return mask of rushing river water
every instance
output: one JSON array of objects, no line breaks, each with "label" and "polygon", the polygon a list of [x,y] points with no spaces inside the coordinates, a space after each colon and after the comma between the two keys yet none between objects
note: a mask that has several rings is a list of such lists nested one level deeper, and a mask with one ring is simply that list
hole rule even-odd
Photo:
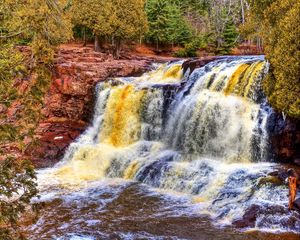
[{"label": "rushing river water", "polygon": [[141,77],[114,79],[97,85],[97,100],[92,125],[69,148],[63,160],[53,168],[39,171],[38,181],[42,199],[46,204],[37,223],[27,228],[30,239],[283,239],[298,239],[300,230],[300,214],[287,209],[287,187],[270,180],[267,174],[280,166],[271,162],[272,150],[268,142],[270,119],[273,111],[267,103],[262,91],[261,83],[268,69],[268,65],[262,57],[230,57],[214,61],[201,68],[196,69],[193,73],[183,72],[182,61],[163,65]]}]

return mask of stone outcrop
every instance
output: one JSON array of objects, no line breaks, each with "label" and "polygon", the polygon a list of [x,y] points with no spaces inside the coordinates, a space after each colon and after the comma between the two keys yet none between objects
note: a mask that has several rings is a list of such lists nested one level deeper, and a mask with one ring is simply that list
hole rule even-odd
[{"label": "stone outcrop", "polygon": [[149,69],[153,59],[140,57],[127,57],[127,59],[114,60],[111,55],[95,52],[90,47],[61,47],[57,52],[50,89],[45,98],[45,106],[42,112],[44,119],[39,125],[36,131],[36,135],[39,140],[39,145],[28,149],[26,153],[38,167],[43,167],[50,166],[59,161],[68,145],[81,134],[89,123],[89,119],[91,118],[93,109],[93,102],[95,85],[99,82],[112,77],[120,77],[137,75],[141,74]]},{"label": "stone outcrop", "polygon": [[183,69],[185,73],[189,68],[191,74],[196,68],[199,68],[207,64],[212,61],[216,60],[217,59],[221,59],[221,57],[213,56],[207,56],[209,57],[199,58],[193,58],[188,60],[183,63]]},{"label": "stone outcrop", "polygon": [[269,122],[268,131],[270,135],[270,142],[272,154],[271,158],[277,162],[290,163],[294,163],[300,166],[300,119],[293,119],[284,117],[281,113],[273,113]]},{"label": "stone outcrop", "polygon": [[[46,167],[52,165],[60,160],[69,144],[77,138],[86,128],[92,116],[94,100],[94,90],[97,83],[113,77],[136,76],[140,75],[151,68],[151,63],[156,62],[164,62],[174,60],[174,58],[170,58],[150,56],[145,57],[141,56],[127,54],[119,60],[114,60],[112,56],[106,53],[102,53],[94,52],[91,47],[86,47],[70,46],[66,45],[59,48],[57,53],[53,71],[53,76],[48,94],[46,94],[44,108],[42,112],[44,119],[39,125],[36,131],[36,135],[39,140],[39,146],[35,146],[27,149],[26,153],[38,167]],[[286,119],[280,114],[274,113],[268,127],[268,131],[270,134],[270,149],[272,149],[271,159],[280,162],[300,164],[300,125],[299,120],[291,119]],[[210,57],[190,59],[183,64],[184,72],[189,68],[191,71],[221,57],[210,56]],[[14,114],[19,106],[17,102],[7,110],[4,105],[0,105],[0,112],[6,112],[13,122]],[[28,81],[20,81],[17,83],[19,91],[25,91],[28,86]],[[169,85],[166,92],[171,94],[173,86]],[[21,52],[29,50],[25,48]]]}]

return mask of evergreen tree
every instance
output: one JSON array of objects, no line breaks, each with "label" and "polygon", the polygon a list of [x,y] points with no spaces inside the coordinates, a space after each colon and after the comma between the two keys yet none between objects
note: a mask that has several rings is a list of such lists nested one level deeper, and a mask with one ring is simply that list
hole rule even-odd
[{"label": "evergreen tree", "polygon": [[218,53],[223,54],[229,54],[231,53],[231,49],[237,44],[238,33],[236,27],[233,22],[234,21],[230,21],[225,25],[225,29],[223,35],[223,41],[219,49],[217,49]]},{"label": "evergreen tree", "polygon": [[300,117],[300,66],[299,62],[300,58],[300,2],[297,0],[254,0],[246,24],[242,29],[243,33],[250,37],[257,36],[263,39],[266,56],[271,65],[268,77],[264,82],[264,88],[267,94],[269,100],[272,106],[279,111],[286,113],[288,116],[298,118]]},{"label": "evergreen tree", "polygon": [[[33,134],[41,117],[41,110],[43,106],[43,99],[49,85],[51,77],[51,69],[54,53],[54,46],[65,41],[71,37],[71,26],[68,15],[63,9],[64,1],[44,0],[26,0],[22,1],[0,0],[0,104],[3,110],[8,108],[12,103],[17,102],[20,107],[16,110],[13,121],[7,118],[6,114],[1,111],[0,118],[0,183],[1,187],[0,192],[0,239],[24,239],[22,235],[18,231],[18,220],[30,205],[35,209],[35,205],[29,201],[38,194],[35,181],[35,173],[32,165],[25,160],[18,157],[9,150],[11,146],[23,154],[30,144],[34,144],[37,141],[33,138]],[[14,47],[19,43],[23,42],[24,38],[31,47],[31,57],[27,66],[22,65],[26,58]],[[22,79],[31,77],[28,87],[24,92],[20,93],[15,89],[14,83],[17,78]]]},{"label": "evergreen tree", "polygon": [[[141,38],[147,30],[148,26],[147,23],[147,19],[145,11],[145,0],[110,0],[112,1],[107,1],[104,7],[105,13],[102,23],[106,22],[107,24],[106,30],[109,34],[113,40],[114,46],[114,57],[119,59],[121,43],[123,40],[136,39]],[[98,24],[97,27],[101,27]]]},{"label": "evergreen tree", "polygon": [[169,0],[148,0],[147,7],[146,9],[148,18],[149,26],[149,31],[147,35],[147,39],[151,42],[156,44],[158,49],[159,44],[184,44],[192,38],[192,30],[182,14],[180,6]]},{"label": "evergreen tree", "polygon": [[145,0],[91,0],[83,1],[75,0],[72,7],[73,17],[73,21],[78,24],[80,24],[92,30],[95,36],[95,49],[96,51],[100,50],[102,39],[111,39],[114,44],[114,57],[119,58],[121,43],[124,40],[140,38],[147,30],[147,20],[144,8],[145,8]]},{"label": "evergreen tree", "polygon": [[[95,51],[100,51],[106,35],[108,35],[108,30],[103,28],[107,27],[107,22],[102,19],[105,17],[109,17],[109,15],[105,14],[108,9],[103,7],[105,2],[109,3],[109,1],[91,0],[87,0],[83,1],[79,0],[73,0],[71,8],[72,16],[72,20],[74,25],[81,29],[82,28],[85,33],[84,34],[90,30],[93,32],[95,41]],[[98,30],[96,26],[100,26]],[[86,39],[84,36],[84,42]],[[102,25],[102,29],[100,28]]]}]

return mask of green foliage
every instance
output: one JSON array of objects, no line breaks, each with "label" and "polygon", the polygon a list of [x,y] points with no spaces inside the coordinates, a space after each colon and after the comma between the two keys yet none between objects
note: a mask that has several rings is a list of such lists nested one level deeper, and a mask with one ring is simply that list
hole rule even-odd
[{"label": "green foliage", "polygon": [[175,55],[177,57],[197,57],[197,50],[200,48],[205,48],[206,46],[206,39],[202,37],[196,37],[193,41],[189,42],[184,45],[184,48],[176,52]]},{"label": "green foliage", "polygon": [[88,28],[79,24],[78,24],[73,27],[73,37],[76,39],[80,39],[86,41],[92,41],[94,39],[94,35],[91,29]]},{"label": "green foliage", "polygon": [[149,26],[149,31],[147,35],[147,39],[151,42],[158,44],[183,44],[191,40],[192,36],[192,29],[184,17],[179,6],[171,1],[169,0],[148,0],[146,10],[148,18]]},{"label": "green foliage", "polygon": [[243,29],[250,36],[257,35],[262,37],[264,43],[266,56],[271,65],[268,77],[264,82],[264,88],[269,100],[269,101],[274,108],[285,113],[291,117],[300,118],[300,60],[299,62],[300,56],[300,2],[297,0],[255,0],[248,19],[247,28]]},{"label": "green foliage", "polygon": [[223,33],[223,40],[222,42],[217,50],[218,53],[221,54],[229,54],[231,53],[231,49],[237,45],[238,32],[237,31],[236,27],[233,22],[234,21],[228,21],[226,25],[225,24],[225,29]]},{"label": "green foliage", "polygon": [[[125,39],[133,39],[139,37],[143,35],[147,29],[147,22],[146,15],[144,11],[145,1],[143,0],[112,0],[107,2],[104,7],[107,11],[106,17],[103,18],[103,21],[107,22],[109,26],[110,30],[109,35],[114,38]],[[98,28],[101,26],[97,26]]]},{"label": "green foliage", "polygon": [[[0,235],[1,239],[26,239],[18,232],[17,228],[18,220],[22,213],[23,213],[27,210],[31,200],[34,197],[38,195],[37,189],[37,185],[35,181],[35,172],[33,168],[29,162],[25,161],[17,161],[13,157],[8,157],[5,161],[0,163],[0,231]],[[31,205],[33,211],[38,210],[38,206],[35,204]]]},{"label": "green foliage", "polygon": [[5,44],[0,46],[0,104],[5,104],[3,105],[9,106],[13,100],[17,99],[17,93],[16,89],[12,87],[13,81],[13,79],[20,77],[26,73],[26,69],[23,65],[22,63],[24,59],[22,55],[13,48],[12,45]]},{"label": "green foliage", "polygon": [[[0,0],[0,105],[7,107],[13,107],[13,113],[11,117],[4,113],[0,114],[0,146],[1,150],[0,169],[0,239],[25,239],[22,235],[18,233],[18,220],[28,207],[37,207],[29,201],[37,195],[34,169],[28,162],[19,160],[17,162],[12,155],[11,148],[22,154],[30,144],[36,142],[33,137],[35,129],[41,118],[41,110],[43,106],[44,96],[48,89],[51,78],[51,68],[54,57],[54,46],[65,41],[71,37],[71,26],[69,14],[62,8],[66,2],[62,0],[58,1],[50,0]],[[31,56],[24,57],[14,45],[25,41],[31,48]],[[26,84],[26,88],[21,91],[15,87],[16,79]],[[26,67],[22,64],[26,61]]]},{"label": "green foliage", "polygon": [[234,0],[232,1],[225,1],[213,0],[209,1],[205,0],[148,0],[146,9],[148,17],[149,27],[149,31],[146,36],[148,41],[155,43],[159,46],[159,44],[174,44],[187,45],[184,50],[183,50],[176,54],[188,56],[193,54],[189,53],[191,48],[189,45],[192,40],[200,35],[206,39],[208,45],[215,47],[217,53],[222,54],[228,54],[230,51],[238,42],[237,26],[243,21],[244,17],[245,1]]},{"label": "green foliage", "polygon": [[74,0],[72,5],[73,21],[75,23],[92,30],[95,36],[111,39],[113,40],[116,51],[120,46],[120,41],[124,40],[140,38],[147,30],[147,18],[144,10],[145,0],[106,0],[102,1],[96,0],[90,0],[84,1]]},{"label": "green foliage", "polygon": [[17,139],[18,135],[17,129],[12,125],[10,124],[1,124],[0,127],[0,144],[3,143],[10,141],[15,141]]}]

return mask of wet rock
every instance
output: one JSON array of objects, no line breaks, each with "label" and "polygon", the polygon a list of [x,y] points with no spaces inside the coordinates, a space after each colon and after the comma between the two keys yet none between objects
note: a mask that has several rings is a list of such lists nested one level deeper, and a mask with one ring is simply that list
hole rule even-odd
[{"label": "wet rock", "polygon": [[267,177],[263,177],[259,179],[258,186],[264,185],[265,184],[269,184],[277,186],[284,184],[284,180],[280,178],[277,176],[265,176]]},{"label": "wet rock", "polygon": [[278,176],[279,175],[279,171],[277,170],[274,171],[267,174],[270,176]]},{"label": "wet rock", "polygon": [[199,68],[209,63],[210,62],[220,58],[221,57],[212,56],[210,57],[199,58],[195,58],[185,61],[183,64],[183,68],[185,73],[189,68],[191,73],[197,68]]},{"label": "wet rock", "polygon": [[299,211],[300,211],[300,198],[299,198],[295,200],[294,203],[294,208]]},{"label": "wet rock", "polygon": [[70,121],[69,119],[60,119],[53,119],[47,122],[40,123],[38,127],[36,132],[36,136],[39,140],[39,145],[30,147],[26,151],[26,155],[30,156],[35,165],[39,167],[47,167],[52,166],[60,160],[69,144],[75,140],[84,130],[86,127],[86,123],[82,121]]},{"label": "wet rock", "polygon": [[[36,130],[36,136],[40,141],[40,146],[29,148],[26,153],[33,161],[37,167],[46,167],[52,165],[60,160],[69,144],[84,131],[92,116],[95,91],[95,86],[98,82],[103,81],[111,77],[122,77],[140,74],[149,70],[152,60],[146,59],[136,59],[133,57],[128,60],[115,60],[108,54],[94,52],[92,48],[88,47],[76,47],[64,46],[58,50],[53,71],[53,77],[49,91],[45,97],[44,108],[42,111],[44,118]],[[9,115],[14,116],[21,104],[16,103],[10,108]]]},{"label": "wet rock", "polygon": [[235,227],[239,228],[254,227],[255,227],[255,224],[257,217],[261,210],[261,207],[258,205],[253,204],[247,209],[241,219],[236,220],[232,223]]},{"label": "wet rock", "polygon": [[296,158],[298,159],[294,159],[294,163],[299,166],[300,166],[300,158]]},{"label": "wet rock", "polygon": [[[273,204],[262,206],[255,204],[254,204],[249,207],[246,210],[244,214],[241,218],[236,220],[232,223],[234,227],[240,228],[244,228],[251,227],[251,228],[260,226],[261,224],[265,224],[264,220],[262,220],[261,216],[265,216],[267,221],[268,217],[272,217],[278,215],[286,215],[290,212],[289,211],[286,207],[279,205],[273,205]],[[292,218],[285,218],[278,220],[281,221],[285,221],[288,226],[292,226],[294,224],[294,220],[297,221],[297,218],[296,218],[290,217]],[[259,220],[258,216],[260,216]]]},{"label": "wet rock", "polygon": [[268,122],[268,126],[267,126],[270,138],[271,150],[271,154],[270,158],[278,162],[287,163],[292,163],[300,165],[300,119],[294,119],[286,117],[279,113],[274,112],[271,115]]},{"label": "wet rock", "polygon": [[284,167],[283,169],[276,170],[272,172],[268,173],[268,176],[275,177],[281,181],[283,185],[288,176],[287,171]]},{"label": "wet rock", "polygon": [[109,235],[109,239],[116,240],[122,240],[122,237],[120,236],[116,233],[113,233]]},{"label": "wet rock", "polygon": [[138,174],[137,178],[136,178],[138,181],[150,184],[155,187],[159,187],[160,181],[160,179],[164,171],[167,171],[168,167],[168,163],[174,160],[175,155],[167,155],[165,156],[164,156],[160,159],[151,163],[147,166],[142,169]]}]

